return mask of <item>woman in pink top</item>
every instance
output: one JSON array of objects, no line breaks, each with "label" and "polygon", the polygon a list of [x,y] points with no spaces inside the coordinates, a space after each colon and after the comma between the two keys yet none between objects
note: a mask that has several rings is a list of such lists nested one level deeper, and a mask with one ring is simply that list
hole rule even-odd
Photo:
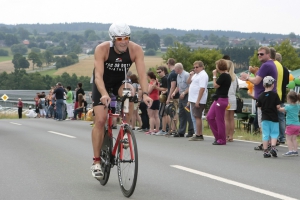
[{"label": "woman in pink top", "polygon": [[[148,134],[155,135],[157,131],[158,133],[160,123],[159,116],[159,104],[160,106],[159,97],[159,92],[158,87],[159,89],[159,83],[154,73],[152,72],[148,72],[147,75],[150,82],[148,88],[148,93],[150,98],[153,99],[153,102],[151,107],[147,110],[148,112],[150,128],[148,132],[145,133]],[[154,128],[155,126],[156,130]]]}]

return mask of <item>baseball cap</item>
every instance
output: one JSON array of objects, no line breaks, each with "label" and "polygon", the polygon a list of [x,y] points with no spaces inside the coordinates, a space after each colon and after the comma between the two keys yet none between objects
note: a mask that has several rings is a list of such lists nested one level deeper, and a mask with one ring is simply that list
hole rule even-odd
[{"label": "baseball cap", "polygon": [[275,79],[271,76],[266,76],[265,78],[264,76],[263,82],[263,86],[271,86],[275,81]]}]

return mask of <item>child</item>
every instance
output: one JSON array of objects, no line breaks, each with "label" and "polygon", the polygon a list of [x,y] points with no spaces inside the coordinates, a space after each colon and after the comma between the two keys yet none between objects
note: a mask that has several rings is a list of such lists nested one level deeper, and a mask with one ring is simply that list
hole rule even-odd
[{"label": "child", "polygon": [[300,94],[297,95],[295,91],[290,91],[287,96],[287,101],[289,104],[284,107],[279,109],[279,111],[284,112],[286,112],[286,129],[285,131],[287,139],[287,143],[289,151],[286,153],[282,155],[285,156],[298,156],[298,150],[297,152],[298,146],[297,139],[297,135],[299,135],[300,127],[299,117],[298,116],[300,108],[298,103],[297,105],[297,101],[300,101]]},{"label": "child", "polygon": [[[280,107],[280,100],[278,94],[272,91],[273,87],[274,89],[274,84],[275,80],[274,78],[270,76],[266,76],[263,80],[263,85],[265,88],[265,92],[261,93],[258,99],[257,107],[261,108],[262,114],[262,135],[264,154],[263,153],[264,158],[268,158],[272,155],[273,157],[277,157],[277,149],[275,148],[277,140],[279,133],[279,124],[277,111]],[[268,148],[269,138],[271,138],[271,147],[270,152]]]}]

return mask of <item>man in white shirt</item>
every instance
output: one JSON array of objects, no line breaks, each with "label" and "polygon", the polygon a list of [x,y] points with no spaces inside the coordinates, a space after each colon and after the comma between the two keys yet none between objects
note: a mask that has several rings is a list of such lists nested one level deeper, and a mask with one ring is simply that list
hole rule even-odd
[{"label": "man in white shirt", "polygon": [[33,110],[32,111],[31,106],[29,106],[29,110],[27,114],[24,114],[29,118],[33,118],[37,117],[37,113]]},{"label": "man in white shirt", "polygon": [[208,82],[208,76],[204,69],[204,65],[202,61],[196,61],[193,63],[194,69],[190,74],[189,79],[188,77],[187,83],[190,84],[189,91],[188,101],[190,102],[191,106],[191,114],[195,117],[196,121],[196,134],[188,140],[193,141],[201,141],[205,138],[203,138],[202,129],[202,113],[205,108],[206,103],[208,94],[207,88]]}]

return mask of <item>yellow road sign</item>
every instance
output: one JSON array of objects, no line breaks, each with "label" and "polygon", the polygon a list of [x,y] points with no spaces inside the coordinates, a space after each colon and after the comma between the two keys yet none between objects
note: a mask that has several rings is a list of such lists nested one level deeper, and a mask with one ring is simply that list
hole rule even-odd
[{"label": "yellow road sign", "polygon": [[1,97],[3,101],[9,100],[8,99],[9,97],[5,94]]}]

